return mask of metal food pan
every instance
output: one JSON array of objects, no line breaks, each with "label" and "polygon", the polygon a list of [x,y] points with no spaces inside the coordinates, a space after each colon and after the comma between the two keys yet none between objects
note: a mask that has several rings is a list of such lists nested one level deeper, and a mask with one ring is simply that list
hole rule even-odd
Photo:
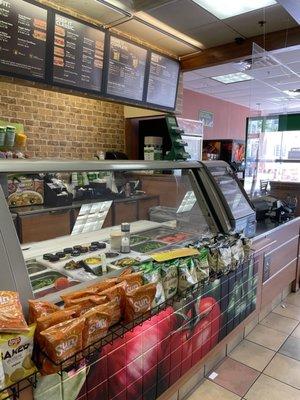
[{"label": "metal food pan", "polygon": [[160,237],[158,236],[163,236],[170,235],[176,233],[178,233],[178,231],[174,229],[166,227],[161,227],[157,228],[142,232],[141,232],[136,235],[145,236],[149,236],[149,238],[154,239]]},{"label": "metal food pan", "polygon": [[[30,277],[31,284],[32,286],[32,290],[35,292],[42,290],[44,290],[47,288],[52,287],[56,279],[60,277],[66,277],[66,275],[64,275],[58,272],[54,271],[46,271],[48,272],[43,272],[39,274],[35,274],[35,275]],[[37,288],[34,287],[34,283],[41,279],[52,279],[52,283],[50,283],[47,285]]]},{"label": "metal food pan", "polygon": [[[143,242],[139,244],[132,246],[131,249],[136,252],[142,253],[142,254],[146,253],[150,253],[159,251],[162,248],[164,248],[168,245],[165,243],[153,240],[151,240],[147,242]],[[157,244],[157,247],[147,250],[148,249],[143,249],[143,246],[151,245],[152,243],[155,244]]]}]

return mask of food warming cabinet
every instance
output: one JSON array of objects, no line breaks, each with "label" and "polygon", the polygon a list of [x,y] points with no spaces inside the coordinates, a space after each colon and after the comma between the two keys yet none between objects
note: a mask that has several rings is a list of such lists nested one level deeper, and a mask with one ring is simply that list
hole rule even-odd
[{"label": "food warming cabinet", "polygon": [[[255,234],[256,228],[256,214],[253,206],[249,198],[244,189],[228,164],[223,161],[205,161],[207,162],[202,162],[205,172],[201,180],[207,184],[205,186],[213,204],[214,202],[215,192],[217,192],[218,201],[221,201],[222,207],[226,210],[227,216],[231,224],[233,231],[242,232],[247,236],[252,238]],[[200,169],[200,173],[204,172]]]}]

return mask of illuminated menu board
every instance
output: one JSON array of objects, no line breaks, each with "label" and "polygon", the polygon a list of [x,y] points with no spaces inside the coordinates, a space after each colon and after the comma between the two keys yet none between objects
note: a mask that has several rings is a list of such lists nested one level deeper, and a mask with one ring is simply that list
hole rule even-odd
[{"label": "illuminated menu board", "polygon": [[33,78],[45,78],[45,73],[46,42],[47,36],[47,10],[22,0],[0,0],[0,70]]},{"label": "illuminated menu board", "polygon": [[112,36],[110,39],[109,58],[108,73],[107,90],[107,94],[138,101],[143,101],[143,96],[145,73],[147,54],[147,50],[122,39]]},{"label": "illuminated menu board", "polygon": [[147,102],[160,106],[171,108],[175,108],[177,90],[179,75],[179,63],[176,61],[156,53],[152,53],[151,56],[150,72],[148,85],[147,96]]},{"label": "illuminated menu board", "polygon": [[53,82],[68,85],[79,88],[95,91],[100,91],[101,89],[103,68],[104,48],[105,33],[98,29],[59,14],[55,14],[54,48],[53,65]]}]

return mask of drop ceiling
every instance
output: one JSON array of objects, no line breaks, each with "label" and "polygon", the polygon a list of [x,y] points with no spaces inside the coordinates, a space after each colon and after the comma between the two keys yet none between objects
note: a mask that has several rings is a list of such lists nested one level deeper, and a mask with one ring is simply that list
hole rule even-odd
[{"label": "drop ceiling", "polygon": [[[238,37],[246,38],[261,34],[294,27],[298,24],[279,3],[270,6],[229,18],[221,20],[191,0],[79,0],[51,0],[51,3],[68,8],[85,15],[109,27],[114,27],[120,31],[147,42],[178,57],[211,47],[231,42]],[[157,20],[157,24],[147,23],[138,16],[141,12]],[[166,31],[166,25],[177,31],[178,35]],[[185,34],[189,38],[180,38],[180,33]],[[261,25],[258,21],[266,21]],[[161,28],[160,23],[166,24]]]},{"label": "drop ceiling", "polygon": [[293,97],[283,91],[290,90],[300,89],[300,45],[279,50],[265,54],[267,62],[252,60],[253,64],[250,69],[242,71],[255,79],[248,81],[226,84],[211,79],[210,77],[229,74],[240,72],[244,68],[237,62],[233,62],[211,67],[200,69],[185,73],[183,78],[184,88],[208,95],[253,109],[268,113],[276,112],[295,111],[300,111],[300,97]]}]

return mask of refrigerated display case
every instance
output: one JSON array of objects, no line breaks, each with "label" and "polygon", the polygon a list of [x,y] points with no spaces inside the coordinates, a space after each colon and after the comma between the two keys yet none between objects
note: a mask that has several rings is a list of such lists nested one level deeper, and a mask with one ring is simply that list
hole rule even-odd
[{"label": "refrigerated display case", "polygon": [[[7,161],[0,162],[0,210],[1,290],[18,291],[25,313],[29,299],[45,300],[62,305],[62,295],[85,288],[87,294],[92,285],[120,275],[129,265],[142,272],[143,282],[141,287],[153,276],[151,270],[140,270],[141,264],[148,269],[148,262],[157,262],[167,255],[167,261],[154,268],[171,270],[172,262],[176,273],[175,291],[169,296],[170,285],[166,287],[167,297],[130,322],[122,318],[119,324],[113,324],[100,342],[83,349],[57,364],[41,349],[42,358],[58,372],[45,377],[34,375],[31,381],[25,377],[26,383],[36,387],[35,398],[46,398],[50,390],[52,397],[60,398],[62,392],[70,388],[74,399],[99,398],[106,400],[121,400],[125,398],[139,398],[139,394],[146,400],[154,400],[198,362],[220,341],[255,310],[256,302],[257,268],[250,251],[249,242],[238,235],[231,235],[232,225],[208,163],[192,162],[157,162],[121,161],[116,163],[91,161]],[[7,174],[14,172],[31,173],[59,173],[66,176],[75,172],[101,172],[102,183],[107,185],[102,197],[82,205],[72,234],[38,242],[20,245],[3,189]],[[124,222],[129,222],[131,237],[129,254],[120,252],[120,225]],[[195,259],[186,255],[200,257],[204,249],[205,258],[200,263],[201,277],[195,276]],[[214,251],[220,251],[217,265],[207,260],[211,245]],[[17,382],[12,388],[19,396],[22,385]],[[149,170],[157,170],[160,174],[149,174]],[[42,369],[44,364],[38,359],[38,366]],[[168,277],[169,283],[175,279],[173,275]],[[154,282],[158,293],[159,282]],[[180,261],[179,256],[180,251],[184,254]],[[108,217],[111,207],[113,216]],[[172,259],[174,249],[177,255]],[[172,366],[167,362],[172,358]],[[151,202],[154,195],[156,203]],[[140,368],[134,368],[140,362]]]},{"label": "refrigerated display case", "polygon": [[227,217],[230,221],[233,231],[242,232],[247,236],[252,238],[255,234],[256,226],[256,214],[254,208],[243,187],[229,165],[223,161],[208,161],[202,163],[205,168],[206,175],[201,178],[203,182],[208,179],[206,186],[208,192],[211,197],[211,201],[215,203],[214,198],[215,195],[211,188],[214,187],[214,191],[218,193],[218,197],[226,211]]},{"label": "refrigerated display case", "polygon": [[[5,188],[5,178],[10,173],[58,173],[62,174],[89,171],[101,171],[102,185],[107,175],[103,197],[83,203],[71,235],[62,236],[38,242],[20,245],[3,190],[0,190],[1,198],[1,253],[6,254],[2,261],[4,274],[1,288],[16,290],[20,293],[25,307],[28,298],[46,298],[54,301],[58,299],[59,289],[76,285],[81,286],[94,279],[101,279],[104,275],[117,273],[117,268],[113,266],[123,258],[122,254],[111,249],[109,242],[111,233],[119,229],[122,222],[130,222],[133,239],[138,241],[131,247],[130,258],[139,260],[156,250],[169,249],[170,243],[163,238],[174,235],[173,245],[177,246],[193,238],[210,236],[220,231],[229,231],[229,224],[225,216],[218,216],[212,209],[212,205],[208,203],[199,185],[199,170],[204,167],[197,163],[173,162],[140,162],[124,161],[113,163],[108,161],[96,162],[48,161],[31,161],[5,160],[0,163],[1,186]],[[153,187],[150,193],[145,193],[143,186],[144,176],[149,182],[149,170],[159,170],[162,177],[168,180],[165,189]],[[95,258],[92,263],[101,265],[103,254],[106,254],[107,272],[99,277],[83,260]],[[52,225],[51,218],[57,219],[61,214],[66,215],[65,207],[50,209],[46,219],[42,218],[41,223]],[[85,213],[81,210],[88,209],[89,214],[97,205],[100,211],[91,215]],[[38,223],[38,216],[34,215],[36,220],[28,219],[34,223],[32,230]],[[148,194],[156,197],[156,203],[150,202]],[[136,188],[128,194],[128,187]],[[172,204],[166,201],[172,195]],[[77,262],[72,267],[71,261]],[[78,255],[76,249],[82,250]],[[157,179],[153,175],[153,182]],[[81,233],[76,235],[76,231]]]}]

